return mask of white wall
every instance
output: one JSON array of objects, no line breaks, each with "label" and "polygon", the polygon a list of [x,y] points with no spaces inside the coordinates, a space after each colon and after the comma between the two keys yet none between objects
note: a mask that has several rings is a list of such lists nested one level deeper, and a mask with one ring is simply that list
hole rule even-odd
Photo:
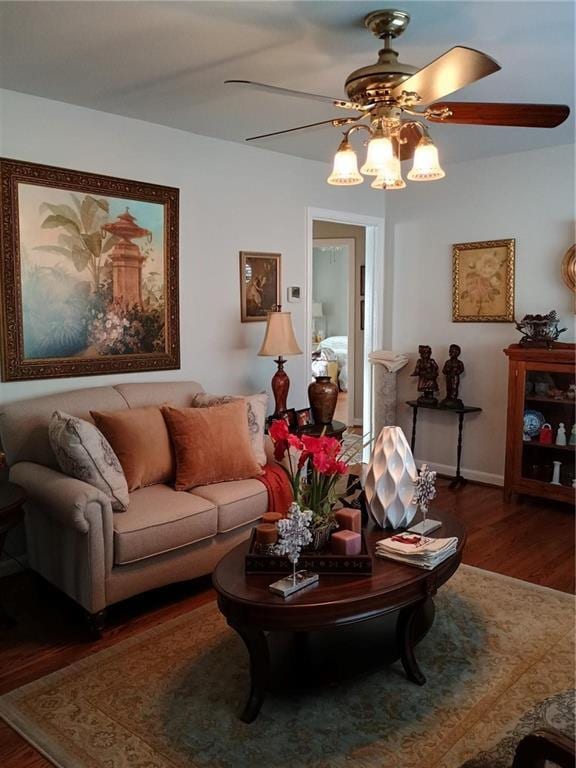
[{"label": "white wall", "polygon": [[[297,337],[304,343],[304,304],[286,304],[286,287],[293,285],[305,286],[306,210],[308,206],[383,217],[384,198],[367,188],[334,188],[325,184],[329,168],[324,164],[174,130],[165,127],[8,91],[0,91],[0,153],[6,157],[180,187],[180,245],[181,371],[89,377],[0,384],[0,402],[74,388],[110,384],[117,381],[191,378],[200,380],[208,390],[216,392],[247,392],[267,388],[275,368],[273,361],[256,356],[264,331],[264,323],[240,324],[238,251],[246,250],[282,253],[282,303],[293,312]],[[288,404],[298,408],[306,406],[307,367],[302,357],[290,359],[286,367],[292,383]]]},{"label": "white wall", "polygon": [[332,254],[314,246],[313,253],[313,301],[322,303],[325,323],[325,337],[332,336],[348,336],[348,299],[349,289],[348,282],[349,262],[347,248]]},{"label": "white wall", "polygon": [[[483,413],[465,420],[463,466],[471,477],[489,482],[501,482],[504,466],[507,395],[507,359],[502,350],[521,338],[513,324],[489,323],[453,323],[451,317],[452,262],[451,247],[453,243],[509,238],[516,238],[516,319],[526,314],[556,309],[568,331],[560,340],[574,340],[573,298],[561,279],[560,266],[565,251],[574,241],[574,146],[563,146],[456,164],[448,168],[445,180],[429,183],[409,183],[405,190],[387,195],[387,246],[393,249],[394,273],[393,348],[413,355],[410,363],[399,376],[399,422],[409,435],[412,414],[403,401],[417,397],[416,379],[411,378],[418,344],[430,344],[441,368],[450,343],[461,344],[466,373],[461,382],[461,396],[466,404],[482,406]],[[455,466],[456,419],[446,414],[420,410],[416,457],[447,467]],[[444,392],[443,376],[439,382]]]}]

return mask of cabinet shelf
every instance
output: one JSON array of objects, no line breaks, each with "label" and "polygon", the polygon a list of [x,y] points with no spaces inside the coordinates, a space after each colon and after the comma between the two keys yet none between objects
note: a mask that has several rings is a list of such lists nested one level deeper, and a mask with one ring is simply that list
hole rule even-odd
[{"label": "cabinet shelf", "polygon": [[555,398],[543,396],[531,395],[526,395],[525,400],[527,402],[534,402],[554,404],[561,405],[571,405],[576,408],[576,400],[569,398]]},{"label": "cabinet shelf", "polygon": [[523,441],[524,446],[536,447],[540,449],[549,450],[555,450],[566,451],[574,453],[576,449],[576,446],[572,445],[567,445],[565,446],[553,444],[544,444],[537,441]]}]

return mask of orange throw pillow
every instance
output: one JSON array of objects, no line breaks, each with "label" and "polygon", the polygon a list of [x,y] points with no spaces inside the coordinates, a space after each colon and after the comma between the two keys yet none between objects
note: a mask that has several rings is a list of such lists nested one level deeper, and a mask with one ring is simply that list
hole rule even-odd
[{"label": "orange throw pillow", "polygon": [[263,473],[256,460],[250,442],[246,412],[245,400],[237,400],[220,406],[201,408],[188,408],[178,409],[167,405],[161,409],[166,421],[176,456],[176,475],[175,490],[180,491],[188,490],[196,486],[257,477]]},{"label": "orange throw pillow", "polygon": [[171,482],[174,477],[174,458],[167,427],[159,407],[144,407],[115,412],[90,412],[97,426],[111,445],[119,460],[127,480],[129,491],[156,484]]}]

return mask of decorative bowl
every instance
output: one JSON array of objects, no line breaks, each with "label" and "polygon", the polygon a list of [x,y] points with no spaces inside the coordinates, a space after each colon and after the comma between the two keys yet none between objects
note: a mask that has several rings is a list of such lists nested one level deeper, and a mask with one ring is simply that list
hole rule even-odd
[{"label": "decorative bowl", "polygon": [[544,416],[541,412],[530,409],[524,410],[523,424],[524,438],[529,440],[537,436],[539,433],[546,420]]}]

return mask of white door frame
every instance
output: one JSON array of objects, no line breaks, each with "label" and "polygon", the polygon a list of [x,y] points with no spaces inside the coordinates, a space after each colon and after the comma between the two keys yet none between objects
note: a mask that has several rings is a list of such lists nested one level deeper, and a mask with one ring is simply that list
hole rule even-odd
[{"label": "white door frame", "polygon": [[347,415],[347,425],[354,425],[355,374],[355,359],[356,307],[355,298],[356,276],[356,242],[354,238],[313,238],[313,246],[322,244],[348,247],[348,277],[347,306],[348,365]]},{"label": "white door frame", "polygon": [[[306,207],[306,269],[305,322],[306,328],[305,349],[306,361],[311,361],[312,293],[313,221],[317,220],[361,226],[365,227],[366,241],[365,268],[365,316],[364,341],[363,432],[372,437],[372,415],[373,411],[372,396],[373,391],[371,366],[368,360],[368,353],[382,347],[384,331],[384,286],[385,274],[384,263],[385,221],[381,218],[312,207]],[[310,380],[310,367],[308,362],[304,367],[305,385]]]}]

